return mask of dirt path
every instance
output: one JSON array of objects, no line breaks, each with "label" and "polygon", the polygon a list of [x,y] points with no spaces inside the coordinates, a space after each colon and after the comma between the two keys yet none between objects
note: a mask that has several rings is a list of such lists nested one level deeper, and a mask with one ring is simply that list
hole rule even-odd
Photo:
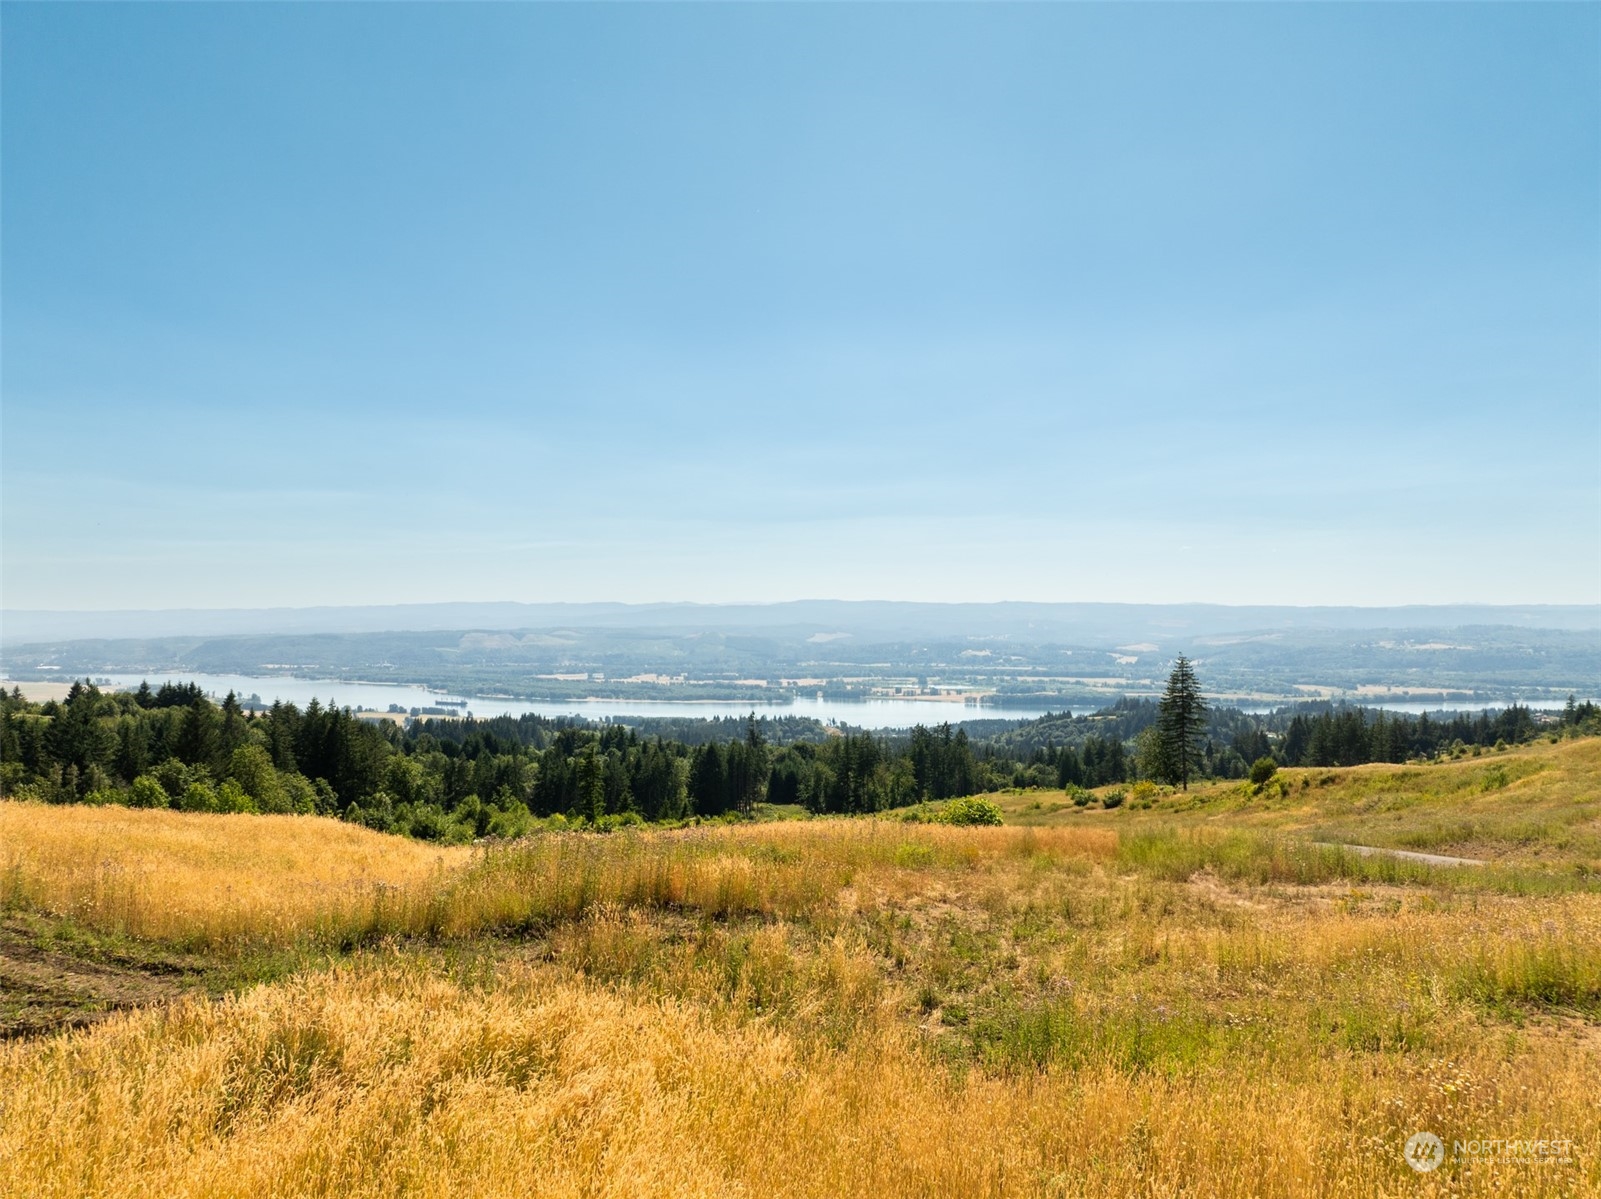
[{"label": "dirt path", "polygon": [[1437,866],[1478,866],[1487,864],[1484,860],[1457,857],[1414,851],[1346,844],[1314,842],[1321,848],[1332,848],[1344,850],[1363,856],[1385,856]]},{"label": "dirt path", "polygon": [[168,1001],[205,984],[205,970],[203,964],[165,955],[135,958],[105,953],[77,953],[53,944],[36,923],[11,918],[0,924],[0,1038],[26,1036],[92,1023],[116,1011]]}]

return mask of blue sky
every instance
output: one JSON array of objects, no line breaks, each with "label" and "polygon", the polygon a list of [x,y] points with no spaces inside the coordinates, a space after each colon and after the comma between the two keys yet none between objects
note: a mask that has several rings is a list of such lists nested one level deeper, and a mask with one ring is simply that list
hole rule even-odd
[{"label": "blue sky", "polygon": [[1601,602],[1601,9],[1593,5],[436,5],[5,5],[1,123],[0,599],[7,608],[110,608],[489,600],[776,600],[801,597],[1347,603]]}]

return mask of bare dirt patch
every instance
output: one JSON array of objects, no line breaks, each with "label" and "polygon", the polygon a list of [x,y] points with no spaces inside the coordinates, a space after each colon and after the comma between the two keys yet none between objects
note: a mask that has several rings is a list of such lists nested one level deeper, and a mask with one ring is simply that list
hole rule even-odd
[{"label": "bare dirt patch", "polygon": [[203,987],[207,976],[206,963],[174,955],[126,955],[54,944],[43,926],[35,921],[13,918],[0,922],[0,1039],[27,1036],[93,1023],[116,1011],[169,1002],[187,991]]}]

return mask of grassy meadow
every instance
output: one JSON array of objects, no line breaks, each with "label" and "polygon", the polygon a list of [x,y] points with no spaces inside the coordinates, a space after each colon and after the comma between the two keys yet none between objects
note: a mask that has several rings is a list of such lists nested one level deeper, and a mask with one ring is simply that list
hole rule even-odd
[{"label": "grassy meadow", "polygon": [[[322,819],[0,804],[0,963],[28,986],[83,984],[86,1026],[14,1037],[0,1047],[0,1195],[1039,1196],[1578,1195],[1601,1189],[1601,742],[1569,740],[1429,766],[1284,771],[1262,788],[1234,783],[1076,803],[1059,791],[1001,794],[1007,827],[959,828],[891,819],[803,820],[605,834],[564,833],[448,851]],[[200,985],[93,1012],[92,976],[177,969],[229,985]],[[1438,1170],[1414,1172],[1401,1147],[1417,1131],[1437,1133],[1449,1150]],[[1455,1141],[1557,1141],[1547,1161],[1507,1152],[1451,1153]],[[1444,853],[1485,863],[1447,867],[1341,848],[1353,845]]]}]

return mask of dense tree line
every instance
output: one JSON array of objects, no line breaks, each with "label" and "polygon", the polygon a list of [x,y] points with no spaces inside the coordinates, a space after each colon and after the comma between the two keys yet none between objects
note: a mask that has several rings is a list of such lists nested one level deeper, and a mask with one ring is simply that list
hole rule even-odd
[{"label": "dense tree line", "polygon": [[[1476,713],[1412,715],[1324,702],[1296,704],[1258,715],[1224,707],[1209,707],[1193,748],[1199,764],[1193,774],[1208,778],[1245,778],[1252,762],[1268,756],[1285,766],[1344,766],[1372,762],[1402,762],[1435,758],[1464,747],[1525,743],[1543,732],[1601,736],[1601,706],[1570,698],[1553,728],[1540,724],[1529,708],[1519,705]],[[1160,704],[1152,699],[1125,698],[1103,711],[1089,715],[1053,714],[995,735],[987,744],[992,752],[1017,755],[1024,763],[1018,773],[1018,784],[1041,785],[1047,769],[1055,768],[1058,785],[1094,786],[1144,777],[1166,781],[1172,770],[1154,733],[1160,729]]]},{"label": "dense tree line", "polygon": [[801,805],[814,812],[855,813],[974,793],[1008,781],[1010,762],[982,769],[963,731],[917,729],[897,740],[850,733],[774,747],[766,731],[789,729],[755,718],[718,724],[725,738],[694,743],[642,735],[637,728],[536,717],[417,721],[408,731],[388,720],[359,719],[346,708],[276,704],[266,712],[245,712],[232,694],[216,704],[191,684],[110,694],[79,682],[63,702],[29,703],[16,691],[0,694],[0,785],[7,796],[58,802],[116,803],[194,811],[326,814],[387,830],[444,840],[522,833],[537,819],[556,817],[602,827],[642,820],[669,821],[747,813],[761,802]]},{"label": "dense tree line", "polygon": [[1530,709],[1515,705],[1496,713],[1462,714],[1443,719],[1425,714],[1414,717],[1366,709],[1347,707],[1291,716],[1272,754],[1281,765],[1345,766],[1371,762],[1402,763],[1415,758],[1430,758],[1460,746],[1493,746],[1499,743],[1515,744],[1531,740],[1538,730]]},{"label": "dense tree line", "polygon": [[[606,827],[634,821],[678,821],[749,813],[758,803],[795,805],[816,813],[865,813],[977,794],[1009,786],[1087,788],[1171,775],[1171,764],[1158,753],[1159,705],[1130,699],[1092,717],[1048,716],[979,743],[949,724],[890,735],[825,730],[814,739],[776,745],[767,734],[795,729],[755,718],[716,724],[720,738],[668,739],[619,723],[596,724],[540,717],[416,721],[410,728],[356,717],[347,709],[279,704],[264,712],[245,712],[232,695],[216,704],[191,683],[114,694],[76,683],[65,701],[36,704],[0,691],[0,786],[6,796],[203,811],[325,814],[383,829],[443,840],[519,835],[543,819]],[[1255,716],[1214,708],[1192,730],[1190,777],[1243,778],[1254,761],[1271,756],[1280,765],[1332,766],[1433,757],[1466,746],[1525,742],[1543,730],[1527,708],[1435,718],[1322,704]],[[1601,708],[1569,701],[1555,732],[1601,734]]]}]

